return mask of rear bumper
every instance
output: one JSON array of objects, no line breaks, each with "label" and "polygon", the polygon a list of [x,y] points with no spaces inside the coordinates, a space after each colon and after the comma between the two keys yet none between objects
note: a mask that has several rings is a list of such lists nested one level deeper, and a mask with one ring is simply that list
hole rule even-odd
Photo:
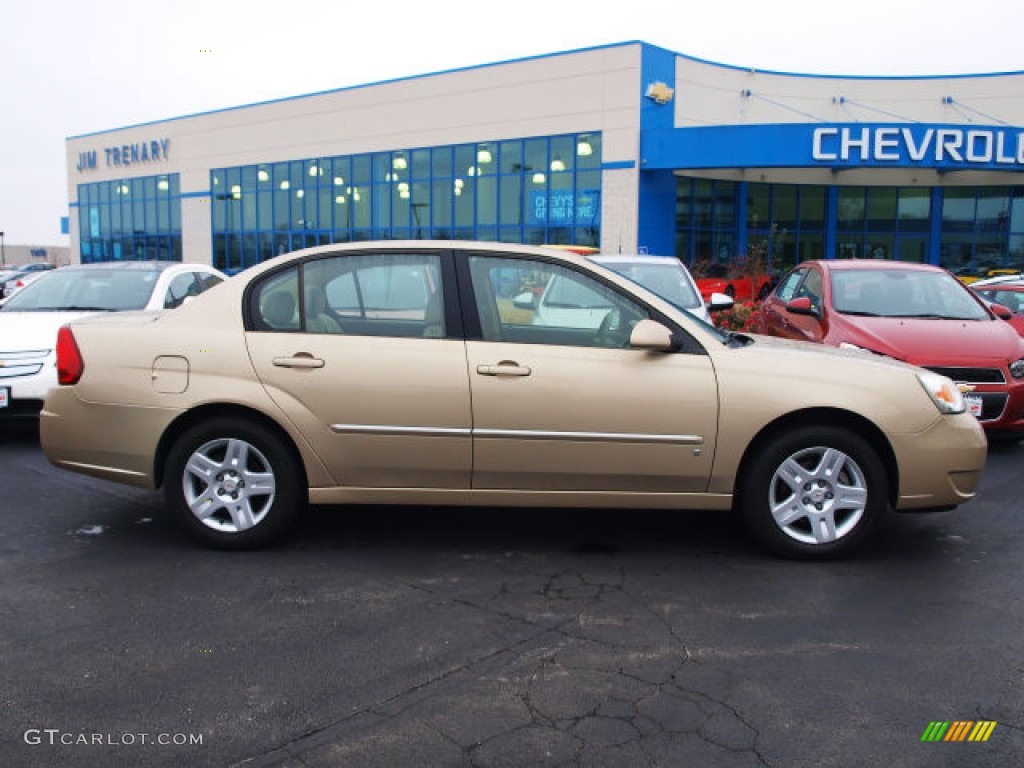
[{"label": "rear bumper", "polygon": [[179,412],[175,410],[91,403],[80,400],[71,388],[57,387],[50,391],[39,417],[40,444],[48,460],[58,467],[121,483],[151,489],[156,488],[154,459],[161,436]]}]

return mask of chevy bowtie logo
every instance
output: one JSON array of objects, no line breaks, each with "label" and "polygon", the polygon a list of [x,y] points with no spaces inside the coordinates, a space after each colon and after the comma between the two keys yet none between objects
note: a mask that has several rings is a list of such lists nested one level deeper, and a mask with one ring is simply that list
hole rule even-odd
[{"label": "chevy bowtie logo", "polygon": [[674,89],[670,87],[664,82],[658,81],[648,85],[645,94],[646,97],[651,99],[659,104],[665,104],[671,101],[674,93]]}]

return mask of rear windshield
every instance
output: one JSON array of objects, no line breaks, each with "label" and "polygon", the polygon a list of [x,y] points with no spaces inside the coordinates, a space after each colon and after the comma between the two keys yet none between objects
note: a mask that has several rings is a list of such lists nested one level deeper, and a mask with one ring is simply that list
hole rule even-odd
[{"label": "rear windshield", "polygon": [[91,269],[62,268],[48,272],[13,295],[1,308],[5,311],[52,311],[71,310],[115,311],[143,309],[148,302],[160,274],[159,270],[127,269],[116,267]]}]

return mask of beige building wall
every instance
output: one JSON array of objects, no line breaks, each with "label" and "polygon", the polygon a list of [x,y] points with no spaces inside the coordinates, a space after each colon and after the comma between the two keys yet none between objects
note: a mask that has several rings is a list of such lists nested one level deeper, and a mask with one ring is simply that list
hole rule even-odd
[{"label": "beige building wall", "polygon": [[5,242],[3,246],[3,263],[0,268],[16,266],[34,263],[47,263],[56,266],[67,266],[70,262],[70,250],[68,246],[39,245],[12,245]]},{"label": "beige building wall", "polygon": [[[211,220],[209,199],[198,195],[209,191],[211,168],[350,154],[580,132],[602,132],[604,163],[634,162],[638,153],[641,45],[631,44],[507,63],[281,100],[69,139],[66,146],[70,201],[77,201],[77,184],[166,173],[181,174],[183,250],[185,260],[211,262]],[[636,242],[636,172],[609,169],[602,180],[611,194],[603,199],[604,212],[615,211],[614,222],[606,220],[602,231],[609,248],[622,242],[632,249]],[[169,140],[166,158],[130,166],[107,166],[104,148]],[[77,208],[71,208],[71,250],[77,257],[79,240]],[[78,171],[81,153],[97,152],[97,168]]]}]

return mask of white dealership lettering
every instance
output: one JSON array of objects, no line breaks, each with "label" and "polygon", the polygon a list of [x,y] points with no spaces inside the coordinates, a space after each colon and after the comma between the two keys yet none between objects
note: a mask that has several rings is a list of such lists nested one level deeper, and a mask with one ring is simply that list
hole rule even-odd
[{"label": "white dealership lettering", "polygon": [[835,162],[855,164],[873,162],[877,163],[906,162],[942,165],[1024,165],[1024,133],[995,129],[919,128],[889,126],[885,127],[820,127],[814,129],[812,139],[812,159],[821,162]]}]

